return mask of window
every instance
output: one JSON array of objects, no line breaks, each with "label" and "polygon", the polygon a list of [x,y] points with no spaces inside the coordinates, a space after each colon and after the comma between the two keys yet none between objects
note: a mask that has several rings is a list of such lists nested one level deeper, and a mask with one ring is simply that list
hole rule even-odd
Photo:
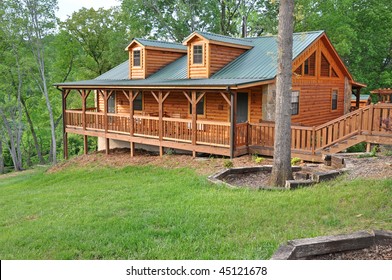
[{"label": "window", "polygon": [[136,98],[135,98],[133,103],[134,109],[135,110],[142,111],[143,109],[143,103],[142,92],[139,92],[139,93]]},{"label": "window", "polygon": [[309,58],[305,60],[304,67],[304,75],[315,76],[315,59],[316,55],[314,52]]},{"label": "window", "polygon": [[193,64],[202,64],[203,62],[203,46],[201,45],[196,45],[194,46],[193,47]]},{"label": "window", "polygon": [[293,91],[292,94],[291,102],[292,108],[292,115],[298,115],[299,113],[299,91]]},{"label": "window", "polygon": [[134,50],[133,53],[133,66],[137,66],[135,67],[141,66],[141,51],[139,50]]},{"label": "window", "polygon": [[323,53],[321,56],[321,76],[325,77],[329,77],[330,75],[330,64],[327,59],[324,55]]},{"label": "window", "polygon": [[330,109],[335,110],[336,110],[338,105],[338,92],[337,90],[333,90],[332,93],[332,108]]},{"label": "window", "polygon": [[112,113],[112,114],[116,113],[115,95],[115,93],[112,93],[109,98],[108,100],[108,104],[107,113]]},{"label": "window", "polygon": [[[204,115],[204,110],[205,96],[197,103],[196,110],[197,115]],[[190,104],[190,114],[192,114],[192,104]],[[202,93],[197,93],[197,99],[201,94]]]}]

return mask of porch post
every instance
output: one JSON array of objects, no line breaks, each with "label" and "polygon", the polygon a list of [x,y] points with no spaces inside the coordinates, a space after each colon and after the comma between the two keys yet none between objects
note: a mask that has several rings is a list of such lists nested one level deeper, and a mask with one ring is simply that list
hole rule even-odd
[{"label": "porch post", "polygon": [[159,91],[158,101],[159,107],[159,151],[161,158],[163,155],[163,149],[162,145],[163,135],[163,95],[162,91]]},{"label": "porch post", "polygon": [[135,150],[135,146],[133,140],[132,142],[132,138],[134,133],[134,105],[133,103],[134,99],[134,95],[132,89],[129,93],[129,100],[130,118],[129,128],[130,132],[130,140],[131,138],[130,145],[130,153],[131,157],[134,157]]},{"label": "porch post", "polygon": [[192,107],[192,146],[192,154],[195,159],[196,156],[196,151],[197,133],[197,100],[196,91],[192,91],[191,93]]},{"label": "porch post", "polygon": [[[88,95],[86,91],[87,90],[82,90],[82,116],[83,130],[85,133],[86,129],[86,100]],[[83,135],[84,150],[84,154],[87,155],[88,153],[88,142],[87,135]]]},{"label": "porch post", "polygon": [[108,97],[107,90],[103,90],[104,104],[104,121],[105,139],[105,151],[107,156],[109,154],[110,146],[109,139],[107,138],[108,128],[108,118],[107,114],[108,106]]},{"label": "porch post", "polygon": [[360,109],[359,108],[360,100],[360,92],[361,88],[357,88],[356,93],[356,108]]},{"label": "porch post", "polygon": [[235,140],[236,120],[237,100],[237,94],[236,92],[232,92],[229,90],[231,104],[230,111],[230,119],[231,123],[230,130],[230,158],[234,158],[235,154]]},{"label": "porch post", "polygon": [[62,103],[63,121],[63,155],[64,159],[68,160],[68,136],[66,130],[66,116],[67,118],[66,111],[66,99],[68,94],[70,90],[64,90],[63,88],[62,93]]}]

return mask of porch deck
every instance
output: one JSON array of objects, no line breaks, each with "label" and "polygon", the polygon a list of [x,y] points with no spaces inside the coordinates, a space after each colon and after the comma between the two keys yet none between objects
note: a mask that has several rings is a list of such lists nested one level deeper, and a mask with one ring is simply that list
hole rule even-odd
[{"label": "porch deck", "polygon": [[[273,151],[275,127],[273,122],[251,123],[244,123],[236,124],[234,134],[234,141],[230,140],[231,130],[231,123],[202,120],[196,120],[194,127],[192,119],[165,117],[161,118],[147,115],[133,115],[132,123],[129,114],[106,114],[98,112],[93,109],[88,109],[84,114],[82,110],[65,110],[65,117],[66,132],[111,139],[115,139],[129,142],[190,151],[230,156],[232,147],[236,156],[249,153],[257,153],[263,155],[273,155]],[[320,161],[322,154],[335,153],[357,143],[364,142],[383,144],[392,144],[392,104],[377,104],[368,106],[316,127],[296,126],[291,127],[292,145],[291,143],[292,156],[297,156],[305,160]]]}]

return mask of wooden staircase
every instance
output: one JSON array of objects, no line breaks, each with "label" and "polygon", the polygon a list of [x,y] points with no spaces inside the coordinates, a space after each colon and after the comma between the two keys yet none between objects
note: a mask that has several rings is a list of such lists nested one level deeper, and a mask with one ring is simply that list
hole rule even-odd
[{"label": "wooden staircase", "polygon": [[[291,126],[292,150],[292,156],[296,156],[305,160],[316,161],[322,161],[325,155],[335,154],[359,143],[363,142],[379,144],[387,144],[392,145],[392,104],[373,104],[349,113],[343,116],[316,127]],[[273,155],[274,131],[274,123],[261,123],[255,124],[251,123],[248,128],[247,134],[249,153],[253,152],[267,155]]]}]

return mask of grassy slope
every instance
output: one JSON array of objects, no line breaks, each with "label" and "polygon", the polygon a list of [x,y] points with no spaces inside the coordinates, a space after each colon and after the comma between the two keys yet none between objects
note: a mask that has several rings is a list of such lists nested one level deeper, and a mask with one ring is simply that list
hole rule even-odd
[{"label": "grassy slope", "polygon": [[346,182],[342,180],[309,188],[288,192],[254,191],[240,189],[234,190],[212,185],[189,169],[168,170],[156,167],[91,168],[68,169],[50,175],[41,170],[10,177],[0,177],[0,259],[262,259],[269,258],[279,244],[290,239],[349,232],[361,229],[392,229],[392,180],[377,181],[373,180]]}]

